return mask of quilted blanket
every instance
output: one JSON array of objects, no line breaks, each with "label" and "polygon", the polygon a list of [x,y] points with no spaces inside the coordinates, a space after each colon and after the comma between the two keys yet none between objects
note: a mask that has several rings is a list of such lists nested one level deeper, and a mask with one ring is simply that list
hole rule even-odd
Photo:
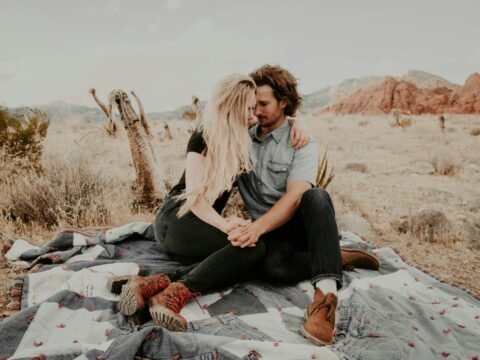
[{"label": "quilted blanket", "polygon": [[157,326],[146,316],[139,326],[117,311],[118,295],[110,292],[107,285],[110,278],[119,275],[147,275],[164,272],[169,274],[182,270],[182,265],[171,260],[160,251],[154,240],[152,227],[147,223],[137,222],[102,231],[90,232],[71,230],[60,232],[46,246],[36,247],[21,239],[16,240],[6,256],[9,261],[31,269],[28,274],[16,280],[12,293],[12,302],[18,302],[19,312],[0,322],[0,358],[25,359],[251,359],[477,359],[480,352],[480,302],[462,290],[441,282],[404,262],[396,252],[389,248],[376,248],[349,232],[342,233],[341,247],[367,249],[377,254],[382,264],[379,271],[357,269],[344,272],[344,286],[339,293],[335,342],[332,346],[317,347],[300,335],[304,312],[313,295],[313,289],[307,281],[293,286],[277,286],[254,279],[228,288],[205,294],[188,304],[181,313],[189,322],[187,331],[182,333],[169,331]]}]

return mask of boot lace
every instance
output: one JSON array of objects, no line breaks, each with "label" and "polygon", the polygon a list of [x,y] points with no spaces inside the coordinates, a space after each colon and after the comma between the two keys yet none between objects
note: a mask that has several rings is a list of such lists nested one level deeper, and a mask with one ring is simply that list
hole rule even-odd
[{"label": "boot lace", "polygon": [[336,300],[332,303],[326,302],[325,298],[320,301],[313,302],[311,306],[313,308],[312,309],[310,313],[311,314],[318,311],[323,308],[328,308],[326,319],[331,322],[334,318],[336,306]]},{"label": "boot lace", "polygon": [[169,296],[167,306],[173,311],[180,314],[181,309],[185,306],[188,301],[193,298],[197,303],[202,310],[203,310],[199,303],[197,299],[201,294],[198,292],[193,293],[189,291],[187,287],[177,287]]},{"label": "boot lace", "polygon": [[154,279],[148,280],[141,284],[139,286],[141,293],[144,298],[147,298],[154,295],[163,290],[167,288],[170,283],[170,281],[165,277],[163,277],[159,279]]}]

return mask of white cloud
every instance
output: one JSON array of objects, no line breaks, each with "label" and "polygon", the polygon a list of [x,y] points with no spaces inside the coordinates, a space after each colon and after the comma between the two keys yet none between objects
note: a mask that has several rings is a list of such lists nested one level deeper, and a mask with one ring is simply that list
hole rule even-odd
[{"label": "white cloud", "polygon": [[14,79],[15,78],[15,74],[10,72],[3,72],[1,73],[0,74],[0,81],[4,81],[6,82]]},{"label": "white cloud", "polygon": [[174,10],[178,9],[181,5],[182,0],[167,0],[165,4],[165,6],[167,9]]},{"label": "white cloud", "polygon": [[147,30],[150,32],[155,32],[158,28],[160,24],[158,23],[151,23],[147,25]]},{"label": "white cloud", "polygon": [[107,10],[108,12],[113,13],[118,13],[120,10],[120,6],[121,0],[108,0],[106,4]]}]

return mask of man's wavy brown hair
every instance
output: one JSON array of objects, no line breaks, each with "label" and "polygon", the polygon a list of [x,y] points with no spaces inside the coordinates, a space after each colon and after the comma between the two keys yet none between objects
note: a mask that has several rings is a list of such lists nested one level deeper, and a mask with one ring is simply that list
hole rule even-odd
[{"label": "man's wavy brown hair", "polygon": [[294,117],[298,109],[302,103],[302,99],[299,95],[297,89],[297,79],[287,70],[277,65],[268,65],[268,64],[261,67],[250,74],[250,76],[255,82],[258,87],[265,85],[270,86],[273,90],[273,94],[277,101],[285,100],[287,104],[284,110],[284,115]]}]

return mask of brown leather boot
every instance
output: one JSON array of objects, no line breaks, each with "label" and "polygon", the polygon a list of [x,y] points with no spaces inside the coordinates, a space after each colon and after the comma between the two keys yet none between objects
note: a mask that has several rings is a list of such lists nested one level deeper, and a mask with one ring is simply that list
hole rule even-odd
[{"label": "brown leather boot", "polygon": [[173,282],[162,292],[150,298],[148,303],[150,310],[150,314],[155,324],[163,327],[171,331],[185,331],[187,327],[187,321],[179,314],[181,310],[191,298],[198,296],[199,294],[190,292],[190,291],[182,282]]},{"label": "brown leather boot", "polygon": [[354,268],[358,268],[374,270],[378,270],[380,266],[380,261],[378,257],[371,253],[366,251],[355,249],[341,249],[341,253],[342,265],[345,270],[351,270]]},{"label": "brown leather boot", "polygon": [[320,289],[315,289],[313,302],[307,308],[305,315],[305,321],[301,329],[302,335],[317,345],[329,345],[334,342],[335,312],[337,304],[337,296],[332,293],[327,293],[325,296]]},{"label": "brown leather boot", "polygon": [[129,316],[134,314],[135,312],[143,310],[145,307],[145,301],[152,296],[167,288],[171,281],[167,274],[159,274],[146,277],[134,276],[128,280],[126,284],[122,286],[122,290],[118,304],[118,308],[121,313]]}]

